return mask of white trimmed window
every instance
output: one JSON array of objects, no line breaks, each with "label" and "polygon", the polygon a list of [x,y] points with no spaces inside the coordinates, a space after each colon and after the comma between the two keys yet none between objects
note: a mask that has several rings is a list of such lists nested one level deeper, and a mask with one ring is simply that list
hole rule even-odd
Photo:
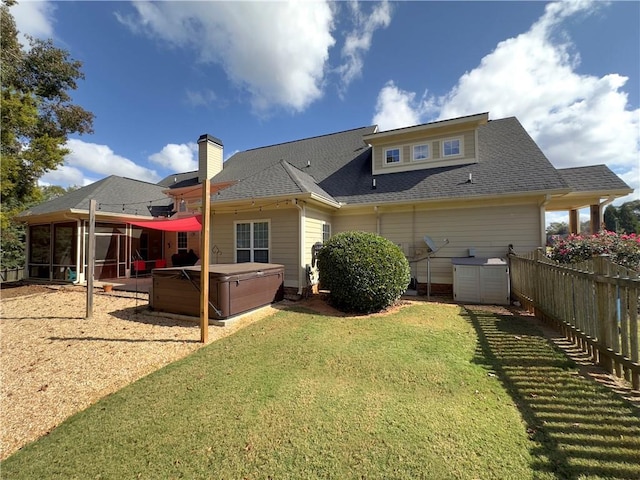
[{"label": "white trimmed window", "polygon": [[420,161],[429,159],[431,155],[430,150],[430,144],[422,144],[418,145],[413,145],[413,161]]},{"label": "white trimmed window", "polygon": [[252,221],[250,222],[236,222],[235,227],[236,263],[252,262],[269,263],[269,221]]},{"label": "white trimmed window", "polygon": [[331,237],[331,225],[327,223],[325,223],[324,225],[323,223],[322,240],[323,244],[327,243]]},{"label": "white trimmed window", "polygon": [[394,148],[392,149],[386,149],[385,152],[385,164],[389,165],[392,164],[400,163],[401,159],[400,154],[400,149],[398,148]]},{"label": "white trimmed window", "polygon": [[462,151],[461,139],[450,139],[442,141],[442,156],[444,157],[457,156],[461,155]]},{"label": "white trimmed window", "polygon": [[177,245],[178,253],[187,253],[188,242],[187,239],[187,232],[177,232]]}]

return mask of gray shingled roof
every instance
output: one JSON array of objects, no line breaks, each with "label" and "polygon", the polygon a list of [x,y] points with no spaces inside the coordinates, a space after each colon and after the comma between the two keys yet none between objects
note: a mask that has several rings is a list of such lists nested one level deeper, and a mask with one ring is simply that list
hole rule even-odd
[{"label": "gray shingled roof", "polygon": [[132,215],[151,216],[151,211],[157,212],[162,211],[166,214],[167,210],[172,204],[171,200],[163,194],[164,187],[159,185],[113,175],[94,183],[69,193],[63,196],[35,206],[21,213],[20,217],[72,210],[82,210],[89,211],[90,199],[96,199],[99,211]]},{"label": "gray shingled roof", "polygon": [[[221,191],[214,198],[212,209],[217,201],[263,198],[310,193],[334,202],[353,204],[416,201],[433,199],[464,198],[544,191],[618,191],[630,188],[605,165],[564,169],[555,169],[515,117],[490,121],[478,128],[479,156],[477,163],[464,165],[376,175],[377,189],[372,188],[371,148],[363,141],[363,136],[375,133],[376,126],[371,126],[240,152],[225,162],[223,170],[212,179],[212,183],[237,181],[234,185]],[[135,215],[166,214],[172,203],[162,192],[168,188],[196,185],[198,171],[170,175],[155,185],[122,177],[112,176],[58,198],[34,207],[22,213],[21,217],[70,210],[88,210],[91,197],[98,201],[100,211]],[[468,183],[469,173],[474,182]]]},{"label": "gray shingled roof", "polygon": [[157,184],[166,188],[177,188],[197,185],[199,184],[198,177],[198,171],[189,171],[191,172],[176,173],[169,175],[160,181]]},{"label": "gray shingled roof", "polygon": [[[284,160],[290,165],[305,173],[319,183],[351,161],[359,154],[367,150],[368,146],[364,141],[362,137],[375,131],[376,126],[369,126],[341,132],[249,150],[237,153],[227,160],[224,164],[223,170],[212,179],[212,183],[240,180],[239,186],[244,179],[254,176],[260,176],[269,168]],[[265,186],[269,194],[274,195],[280,194],[276,184],[272,188]],[[249,189],[244,189],[245,193],[250,193]]]},{"label": "gray shingled roof", "polygon": [[631,190],[628,185],[605,165],[593,165],[595,166],[576,167],[570,168],[558,169],[559,174],[572,189],[577,192],[584,191],[608,191]]},{"label": "gray shingled roof", "polygon": [[[333,176],[319,184],[341,202],[353,204],[404,201],[415,201],[423,199],[465,198],[541,191],[567,190],[568,186],[515,117],[491,121],[478,127],[479,158],[478,163],[380,175],[376,176],[377,189],[372,189],[372,175],[370,169],[370,158],[361,158],[347,165]],[[469,174],[472,174],[473,183],[468,183]]]},{"label": "gray shingled roof", "polygon": [[[376,131],[374,126],[251,150],[234,155],[225,163],[223,171],[213,178],[213,182],[240,180],[237,184],[221,193],[218,198],[222,200],[266,197],[316,191],[314,187],[322,191],[319,195],[344,203],[351,204],[485,196],[527,192],[569,190],[568,185],[517,120],[513,117],[489,122],[478,129],[478,136],[480,157],[478,163],[458,166],[376,175],[377,189],[372,189],[371,148],[362,141],[362,136]],[[303,182],[297,181],[290,172],[299,172],[305,175]],[[470,172],[474,183],[467,183]]]},{"label": "gray shingled roof", "polygon": [[[313,193],[331,201],[336,202],[329,194],[319,187],[311,176],[294,167],[284,160],[280,161],[262,170],[257,174],[246,177],[240,182],[220,191],[214,198],[214,202],[219,201],[258,198],[309,193]],[[216,182],[218,177],[212,181]]]}]

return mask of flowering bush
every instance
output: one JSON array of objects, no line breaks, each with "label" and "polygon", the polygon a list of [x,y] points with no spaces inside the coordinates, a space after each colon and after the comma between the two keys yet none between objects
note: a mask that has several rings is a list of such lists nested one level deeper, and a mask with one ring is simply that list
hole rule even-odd
[{"label": "flowering bush", "polygon": [[572,234],[565,238],[554,238],[548,257],[562,263],[574,263],[586,260],[598,255],[607,254],[611,256],[611,260],[615,263],[636,270],[640,270],[640,235],[634,234],[619,234],[604,230],[595,235],[584,236]]}]

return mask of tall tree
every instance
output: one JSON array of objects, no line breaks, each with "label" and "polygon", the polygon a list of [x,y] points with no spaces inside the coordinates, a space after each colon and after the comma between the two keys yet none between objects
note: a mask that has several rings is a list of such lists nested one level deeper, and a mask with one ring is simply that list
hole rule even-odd
[{"label": "tall tree", "polygon": [[617,208],[613,205],[608,205],[604,212],[604,222],[606,231],[617,232],[618,230],[618,212]]},{"label": "tall tree", "polygon": [[569,233],[569,225],[565,222],[551,222],[546,229],[546,233],[548,236],[553,235],[565,235]]},{"label": "tall tree", "polygon": [[0,192],[3,204],[15,202],[29,201],[35,190],[37,180],[45,173],[61,165],[68,150],[64,147],[69,135],[75,133],[92,133],[93,114],[72,103],[69,91],[77,89],[77,80],[85,78],[80,69],[82,63],[71,59],[68,52],[54,46],[51,41],[29,38],[30,48],[24,50],[18,40],[18,31],[8,7],[16,3],[12,0],[3,0],[1,7],[1,55],[2,67],[0,75],[2,94],[1,134],[2,180]]},{"label": "tall tree", "polygon": [[15,0],[2,0],[0,7],[0,81],[2,96],[0,132],[0,200],[2,207],[0,214],[0,227],[3,231],[2,250],[16,248],[6,244],[4,232],[16,226],[11,224],[13,216],[31,203],[40,199],[37,181],[43,174],[61,165],[68,151],[65,147],[69,134],[92,133],[93,114],[72,103],[69,91],[77,89],[77,81],[84,78],[81,68],[81,62],[71,59],[68,52],[54,46],[51,40],[41,40],[28,37],[29,48],[23,48],[18,39],[18,31],[9,7],[15,4]]},{"label": "tall tree", "polygon": [[631,202],[626,202],[620,206],[619,211],[618,217],[619,221],[619,228],[626,233],[640,233],[640,223],[637,218],[634,214],[634,210]]}]

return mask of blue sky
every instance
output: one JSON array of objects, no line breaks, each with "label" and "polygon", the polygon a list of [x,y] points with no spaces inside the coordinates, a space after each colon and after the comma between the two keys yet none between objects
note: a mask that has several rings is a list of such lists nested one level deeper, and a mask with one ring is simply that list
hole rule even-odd
[{"label": "blue sky", "polygon": [[555,166],[566,167],[605,163],[637,191],[623,201],[640,197],[640,2],[398,2],[120,2],[23,2],[12,8],[20,32],[51,39],[83,64],[84,79],[73,94],[74,101],[96,115],[93,134],[71,138],[65,165],[41,178],[44,184],[84,185],[113,174],[154,182],[174,172],[196,169],[196,139],[205,132],[223,140],[226,159],[237,151],[374,124],[384,130],[487,111],[493,119],[516,115]]}]

